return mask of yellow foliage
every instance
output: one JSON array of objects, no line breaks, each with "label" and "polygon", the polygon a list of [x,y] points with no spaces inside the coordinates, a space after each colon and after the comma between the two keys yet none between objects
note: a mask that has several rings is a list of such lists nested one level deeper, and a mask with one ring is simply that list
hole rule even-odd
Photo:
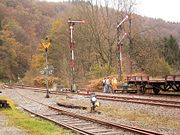
[{"label": "yellow foliage", "polygon": [[50,32],[50,36],[51,36],[56,33],[61,24],[61,21],[58,17],[52,24]]},{"label": "yellow foliage", "polygon": [[32,56],[31,67],[32,69],[36,69],[41,68],[45,61],[44,53],[44,49],[42,45],[40,44],[38,44],[38,49],[36,54]]},{"label": "yellow foliage", "polygon": [[42,67],[43,64],[45,60],[44,59],[43,54],[36,54],[38,55],[33,55],[32,58],[31,66],[33,70],[34,69]]}]

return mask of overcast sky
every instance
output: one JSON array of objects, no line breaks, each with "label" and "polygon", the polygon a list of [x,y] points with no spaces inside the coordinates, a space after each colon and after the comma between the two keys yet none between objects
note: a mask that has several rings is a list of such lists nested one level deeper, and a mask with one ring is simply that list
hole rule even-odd
[{"label": "overcast sky", "polygon": [[[168,21],[176,22],[180,22],[180,0],[136,0],[137,2],[137,14],[138,14],[149,17],[156,18],[160,18],[165,20]],[[63,1],[63,0],[45,0],[48,1],[54,2]],[[65,1],[67,0],[64,0]]]},{"label": "overcast sky", "polygon": [[138,14],[144,15],[150,17],[157,18],[161,18],[167,21],[180,22],[180,0],[139,0],[138,4],[137,9]]}]

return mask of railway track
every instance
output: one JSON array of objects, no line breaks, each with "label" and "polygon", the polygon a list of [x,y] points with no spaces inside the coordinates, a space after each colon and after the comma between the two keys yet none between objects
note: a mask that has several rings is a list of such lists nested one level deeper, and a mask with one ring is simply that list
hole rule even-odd
[{"label": "railway track", "polygon": [[[129,97],[125,97],[114,95],[100,94],[96,94],[97,98],[97,99],[101,100],[105,100],[121,102],[125,102],[141,104],[148,105],[158,106],[167,107],[176,108],[180,108],[180,103],[179,101],[167,100],[154,99],[146,98],[141,98]],[[62,91],[52,91],[49,93],[54,94],[61,94],[59,95],[71,93],[72,94],[76,94],[84,96],[89,96],[92,94],[90,93],[84,92],[74,93],[67,91],[63,92],[65,91],[60,92]],[[46,92],[46,90],[41,89],[37,88],[33,88],[35,91],[40,92]],[[29,86],[28,88],[30,88]]]},{"label": "railway track", "polygon": [[166,100],[160,100],[152,99],[138,98],[122,97],[114,96],[98,95],[97,94],[97,98],[103,100],[117,101],[122,102],[126,102],[135,103],[149,105],[160,106],[167,107],[180,108],[180,102],[176,101]]},{"label": "railway track", "polygon": [[[176,108],[180,108],[180,102],[176,101],[168,100],[160,100],[154,99],[140,98],[136,98],[124,97],[116,96],[108,95],[96,94],[97,98],[97,99],[102,100],[110,101],[125,102],[134,103],[148,105],[158,106],[167,107]],[[65,95],[71,92],[65,92],[53,91],[49,92],[52,94],[56,94],[59,95],[57,94],[63,95],[63,94]],[[70,93],[73,94],[77,94],[85,96],[89,96],[92,94],[82,93]],[[40,91],[36,91],[39,92],[44,92],[44,93],[47,91],[42,91],[42,90]]]},{"label": "railway track", "polygon": [[19,90],[15,90],[21,99],[21,103],[20,106],[25,110],[35,115],[51,121],[66,128],[70,129],[81,134],[87,135],[111,135],[132,134],[153,135],[161,135],[163,134],[152,131],[144,129],[129,126],[110,122],[93,118],[89,116],[86,116],[82,114],[78,114],[70,112],[64,110],[59,108],[58,106],[45,104],[36,100],[26,96],[20,93]]}]

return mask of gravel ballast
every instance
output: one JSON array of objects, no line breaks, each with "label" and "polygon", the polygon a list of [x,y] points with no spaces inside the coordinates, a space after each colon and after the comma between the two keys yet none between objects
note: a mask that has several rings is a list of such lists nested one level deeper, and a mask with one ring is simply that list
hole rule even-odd
[{"label": "gravel ballast", "polygon": [[[104,101],[100,101],[101,103],[101,107],[97,109],[97,110],[101,112],[100,114],[96,113],[90,113],[90,109],[84,110],[76,109],[64,108],[65,110],[81,114],[99,118],[100,119],[114,122],[116,123],[129,125],[156,131],[162,133],[172,135],[179,135],[180,133],[180,109],[162,107],[146,105],[132,103],[120,102]],[[79,103],[84,106],[85,105],[90,108],[91,104],[90,103],[90,99],[86,97],[68,94],[67,96],[55,95],[50,94],[50,98],[45,98],[46,93],[43,93],[33,92],[33,90],[17,89],[5,89],[4,91],[3,89],[1,95],[7,96],[15,100],[16,103],[19,104],[21,103],[21,99],[16,97],[19,95],[15,92],[18,91],[22,93],[20,94],[22,94],[35,99],[44,103],[46,103],[50,105],[56,105],[57,102],[62,102],[60,101],[72,103],[74,104]],[[173,123],[165,121],[162,119],[167,117],[169,119],[174,119]],[[105,108],[110,108],[110,110],[102,110]],[[126,111],[130,114],[128,117],[127,113],[125,116]],[[144,120],[143,122],[143,115],[145,115]],[[153,120],[155,116],[158,117],[154,120]],[[135,116],[139,116],[138,120]],[[168,126],[166,122],[170,124]],[[113,114],[113,110],[114,110],[115,113]],[[115,111],[120,111],[118,112],[120,113],[116,112]],[[115,117],[114,114],[115,114],[117,115]]]}]

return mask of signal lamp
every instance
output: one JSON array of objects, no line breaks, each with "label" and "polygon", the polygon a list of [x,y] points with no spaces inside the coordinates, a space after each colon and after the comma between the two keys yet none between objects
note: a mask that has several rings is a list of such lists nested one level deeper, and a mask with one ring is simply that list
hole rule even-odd
[{"label": "signal lamp", "polygon": [[91,95],[90,99],[92,104],[91,111],[91,112],[95,112],[95,109],[98,105],[99,107],[99,102],[97,102],[97,99],[95,94]]}]

